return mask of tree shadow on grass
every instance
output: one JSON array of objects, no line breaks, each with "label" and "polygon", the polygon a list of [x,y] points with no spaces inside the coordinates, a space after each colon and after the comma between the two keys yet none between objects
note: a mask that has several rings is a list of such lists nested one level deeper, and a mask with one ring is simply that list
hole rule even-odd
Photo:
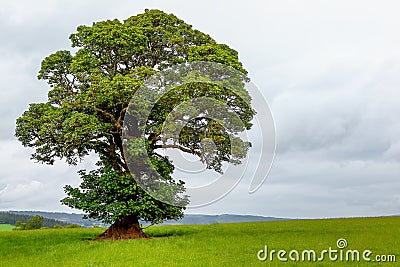
[{"label": "tree shadow on grass", "polygon": [[[183,227],[177,227],[173,226],[169,227],[161,226],[162,227],[156,226],[152,226],[148,228],[143,231],[150,236],[150,239],[155,238],[165,238],[177,236],[187,236],[195,234],[202,231],[194,227],[187,228]],[[95,234],[93,232],[82,234],[80,237],[81,240],[84,241],[94,242],[96,240],[94,240],[101,232],[106,230],[106,228],[100,228],[98,229],[102,230]]]},{"label": "tree shadow on grass", "polygon": [[149,233],[150,238],[173,237],[171,236],[186,236],[195,234],[201,230],[196,229],[192,229],[185,228],[183,229],[173,228],[155,227],[153,228],[148,229],[145,231],[148,235]]},{"label": "tree shadow on grass", "polygon": [[95,241],[93,240],[107,229],[108,228],[95,227],[94,226],[93,231],[81,233],[80,238],[80,240],[85,241]]}]

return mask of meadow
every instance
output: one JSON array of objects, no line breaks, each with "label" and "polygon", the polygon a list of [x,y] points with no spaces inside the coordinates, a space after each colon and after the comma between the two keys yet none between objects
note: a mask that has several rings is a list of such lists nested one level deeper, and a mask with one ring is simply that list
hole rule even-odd
[{"label": "meadow", "polygon": [[[104,230],[100,228],[48,229],[17,231],[0,231],[0,266],[114,266],[118,267],[129,266],[344,266],[400,266],[400,217],[383,217],[381,218],[366,218],[282,221],[247,223],[199,225],[153,226],[145,231],[153,237],[149,239],[118,241],[89,241]],[[284,250],[288,252],[292,250],[314,250],[318,252],[330,248],[338,250],[337,241],[340,237],[346,239],[348,246],[342,250],[372,251],[371,259],[375,259],[375,255],[394,255],[397,262],[390,262],[380,263],[372,261],[331,261],[326,254],[323,261],[315,262],[289,260],[285,262],[279,261],[275,253],[272,261],[268,258],[264,261],[258,260],[257,253],[267,245],[269,250]]]},{"label": "meadow", "polygon": [[15,227],[14,225],[6,224],[0,224],[0,231],[9,231],[15,228]]}]

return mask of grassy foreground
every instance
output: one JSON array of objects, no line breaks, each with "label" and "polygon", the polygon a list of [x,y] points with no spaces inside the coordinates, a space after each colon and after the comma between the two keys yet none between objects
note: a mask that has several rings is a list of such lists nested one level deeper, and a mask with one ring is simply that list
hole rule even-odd
[{"label": "grassy foreground", "polygon": [[[389,217],[387,218],[369,218],[283,221],[254,223],[199,225],[179,226],[153,226],[146,230],[153,238],[145,240],[111,241],[89,242],[90,239],[101,233],[104,229],[95,228],[67,229],[47,229],[37,230],[0,232],[0,266],[114,266],[120,267],[125,266],[344,266],[400,266],[400,217]],[[318,252],[329,248],[338,249],[336,243],[339,238],[346,238],[348,245],[346,249],[363,251],[367,249],[373,252],[371,259],[377,254],[396,256],[396,262],[379,263],[362,261],[358,262],[331,262],[327,255],[323,262],[295,261],[281,262],[276,259],[263,261],[257,260],[257,252],[267,245],[269,249],[290,251],[294,249],[301,251],[311,249]]]}]

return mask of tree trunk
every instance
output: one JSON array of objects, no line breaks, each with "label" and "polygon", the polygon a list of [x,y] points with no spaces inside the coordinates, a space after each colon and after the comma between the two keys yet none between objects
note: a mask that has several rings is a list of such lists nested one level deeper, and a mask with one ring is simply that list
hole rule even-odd
[{"label": "tree trunk", "polygon": [[127,216],[115,222],[102,234],[95,238],[95,240],[101,240],[108,239],[115,240],[126,239],[149,238],[147,234],[143,232],[142,228],[141,228],[137,218],[134,216]]}]

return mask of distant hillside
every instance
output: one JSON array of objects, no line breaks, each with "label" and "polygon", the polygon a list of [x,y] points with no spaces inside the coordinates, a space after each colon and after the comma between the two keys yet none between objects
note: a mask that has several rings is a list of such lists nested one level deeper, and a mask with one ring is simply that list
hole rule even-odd
[{"label": "distant hillside", "polygon": [[[0,224],[7,224],[14,225],[19,221],[25,223],[27,223],[29,219],[30,219],[35,215],[23,214],[16,214],[12,212],[0,212]],[[40,215],[44,218],[43,223],[43,227],[54,227],[54,225],[58,224],[64,226],[68,225],[68,223],[57,220]]]},{"label": "distant hillside", "polygon": [[[287,220],[289,219],[279,218],[258,216],[250,215],[234,215],[230,214],[214,215],[188,214],[186,214],[184,218],[180,220],[168,220],[162,224],[168,225],[175,224],[207,224],[224,223],[247,222],[272,221],[281,220]],[[106,226],[99,221],[91,219],[83,219],[83,214],[75,214],[52,212],[30,211],[10,211],[10,213],[21,215],[26,215],[33,216],[38,215],[50,219],[61,221],[68,224],[76,224],[87,227],[98,226]]]},{"label": "distant hillside", "polygon": [[63,222],[65,224],[77,224],[86,227],[98,226],[102,226],[104,225],[100,222],[96,220],[90,219],[83,219],[83,214],[67,213],[53,212],[31,211],[8,211],[11,213],[21,215],[35,216],[37,215],[41,216],[45,218],[51,219]]}]

